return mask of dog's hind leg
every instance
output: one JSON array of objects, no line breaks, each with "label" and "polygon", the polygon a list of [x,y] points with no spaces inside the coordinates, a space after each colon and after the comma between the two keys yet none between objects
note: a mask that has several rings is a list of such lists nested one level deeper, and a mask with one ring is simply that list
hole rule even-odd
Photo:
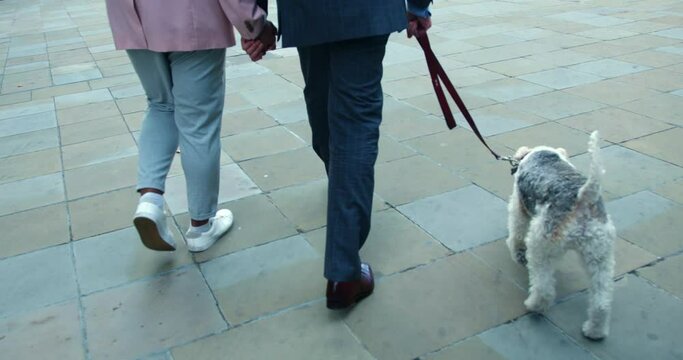
[{"label": "dog's hind leg", "polygon": [[512,259],[520,264],[525,265],[527,264],[526,252],[526,246],[524,240],[528,231],[530,218],[523,208],[518,191],[517,187],[515,184],[508,206],[508,230],[509,234],[506,243],[510,251]]},{"label": "dog's hind leg", "polygon": [[606,229],[600,226],[599,231],[594,231],[594,237],[590,239],[585,239],[579,249],[591,279],[591,284],[589,292],[589,296],[588,319],[583,323],[582,332],[585,337],[595,340],[601,339],[607,336],[609,331],[610,314],[613,290],[614,261],[613,246],[613,242],[615,237],[613,229],[610,224]]},{"label": "dog's hind leg", "polygon": [[546,231],[544,221],[546,211],[541,211],[540,216],[534,217],[531,221],[529,231],[526,238],[529,279],[529,295],[524,304],[528,310],[536,312],[544,312],[553,303],[555,296],[555,291],[554,264],[558,255],[557,243],[550,236]]}]

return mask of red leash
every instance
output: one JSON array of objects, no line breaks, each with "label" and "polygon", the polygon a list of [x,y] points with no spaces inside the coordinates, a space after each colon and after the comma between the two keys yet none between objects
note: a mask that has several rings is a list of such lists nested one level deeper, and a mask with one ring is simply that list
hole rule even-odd
[{"label": "red leash", "polygon": [[473,119],[461,98],[449,79],[445,71],[439,62],[431,47],[426,33],[422,36],[417,36],[417,39],[425,54],[432,83],[447,124],[448,128],[452,129],[457,126],[453,115],[441,85],[443,83],[468,123],[470,127],[482,143],[491,153],[497,160],[508,160],[507,158],[503,158],[490,148],[479,131]]}]

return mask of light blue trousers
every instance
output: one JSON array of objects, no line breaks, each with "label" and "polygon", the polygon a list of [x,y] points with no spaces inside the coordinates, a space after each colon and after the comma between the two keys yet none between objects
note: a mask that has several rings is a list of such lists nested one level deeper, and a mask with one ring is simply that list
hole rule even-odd
[{"label": "light blue trousers", "polygon": [[148,110],[142,126],[139,142],[138,189],[151,188],[165,191],[165,181],[177,148],[179,147],[187,185],[187,194],[190,217],[196,220],[205,220],[216,214],[219,186],[219,174],[221,145],[220,140],[221,122],[225,91],[224,63],[225,59],[225,48],[201,51],[160,53],[147,50],[127,50],[129,57],[139,77],[148,99]]}]

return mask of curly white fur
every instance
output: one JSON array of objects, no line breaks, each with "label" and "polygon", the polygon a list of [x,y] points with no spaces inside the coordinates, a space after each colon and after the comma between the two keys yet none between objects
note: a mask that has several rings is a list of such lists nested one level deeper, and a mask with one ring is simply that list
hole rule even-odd
[{"label": "curly white fur", "polygon": [[614,260],[613,247],[616,231],[605,209],[600,193],[600,182],[604,170],[599,160],[598,133],[594,132],[590,138],[589,149],[592,159],[590,174],[587,179],[578,173],[570,163],[564,149],[555,149],[544,146],[531,149],[524,146],[518,150],[516,156],[520,162],[508,208],[509,212],[509,236],[506,242],[515,261],[528,267],[530,288],[528,297],[524,303],[530,311],[543,312],[554,302],[555,293],[554,265],[567,250],[575,250],[580,254],[591,279],[588,318],[582,329],[584,336],[597,340],[608,336],[613,286]]}]

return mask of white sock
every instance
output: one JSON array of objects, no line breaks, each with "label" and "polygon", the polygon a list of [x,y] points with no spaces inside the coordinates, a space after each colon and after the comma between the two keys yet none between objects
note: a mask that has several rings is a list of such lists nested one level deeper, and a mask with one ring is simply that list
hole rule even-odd
[{"label": "white sock", "polygon": [[211,226],[211,225],[208,221],[207,223],[198,227],[190,226],[190,231],[195,233],[200,234],[210,230]]},{"label": "white sock", "polygon": [[147,202],[156,205],[162,209],[164,208],[164,199],[162,195],[157,193],[152,192],[148,192],[144,194],[140,197],[140,202]]}]

